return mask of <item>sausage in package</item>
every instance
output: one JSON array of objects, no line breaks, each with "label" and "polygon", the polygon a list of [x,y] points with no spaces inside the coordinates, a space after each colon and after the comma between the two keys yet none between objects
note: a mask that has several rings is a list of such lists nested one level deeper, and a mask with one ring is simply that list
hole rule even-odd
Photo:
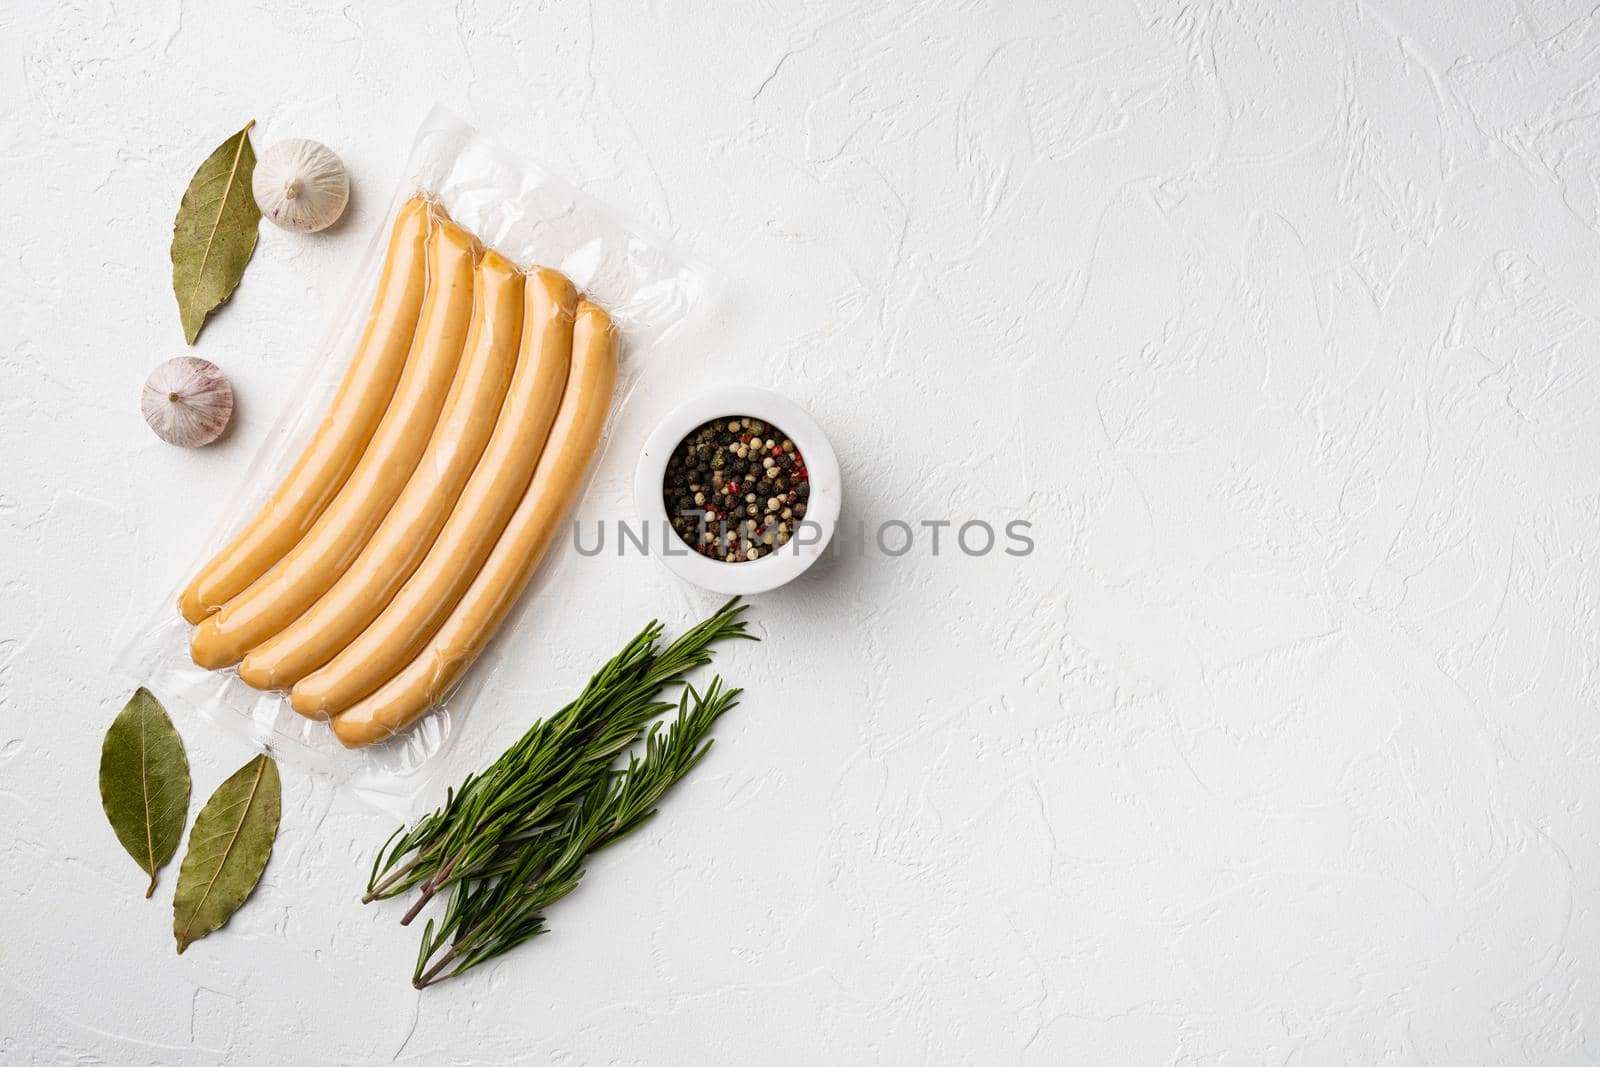
[{"label": "sausage in package", "polygon": [[705,271],[585,195],[489,143],[437,108],[420,130],[402,182],[359,277],[358,288],[303,392],[308,401],[285,414],[269,435],[209,552],[119,657],[119,667],[159,693],[245,731],[255,743],[283,757],[333,773],[379,801],[397,801],[419,790],[427,767],[458,735],[469,695],[461,683],[524,593],[586,484],[638,360],[701,305],[711,287]]}]

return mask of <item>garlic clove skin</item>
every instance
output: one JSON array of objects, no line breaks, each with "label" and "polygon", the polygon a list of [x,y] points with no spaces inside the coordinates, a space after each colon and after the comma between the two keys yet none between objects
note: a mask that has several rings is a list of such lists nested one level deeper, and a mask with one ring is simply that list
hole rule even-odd
[{"label": "garlic clove skin", "polygon": [[228,379],[214,363],[197,357],[183,356],[171,359],[157,366],[144,383],[141,400],[141,413],[154,432],[166,442],[185,447],[196,447],[211,443],[221,435],[230,421],[234,406],[233,390]]},{"label": "garlic clove skin", "polygon": [[350,197],[347,172],[340,158],[324,145],[307,139],[289,139],[273,145],[259,155],[252,177],[252,192],[262,215],[281,228],[299,232],[315,232],[332,225],[343,213]]}]

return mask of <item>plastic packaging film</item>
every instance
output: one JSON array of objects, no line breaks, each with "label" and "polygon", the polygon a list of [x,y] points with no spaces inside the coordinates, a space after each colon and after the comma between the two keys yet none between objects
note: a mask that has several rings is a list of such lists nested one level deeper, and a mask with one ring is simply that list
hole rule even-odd
[{"label": "plastic packaging film", "polygon": [[514,642],[515,607],[586,485],[641,362],[656,344],[696,313],[716,287],[712,275],[663,241],[566,183],[491,143],[437,107],[419,129],[399,187],[295,405],[273,427],[203,552],[116,658],[119,671],[270,748],[279,758],[326,772],[383,806],[400,810],[426,782],[428,767],[456,738],[473,693],[470,666],[508,618]]}]

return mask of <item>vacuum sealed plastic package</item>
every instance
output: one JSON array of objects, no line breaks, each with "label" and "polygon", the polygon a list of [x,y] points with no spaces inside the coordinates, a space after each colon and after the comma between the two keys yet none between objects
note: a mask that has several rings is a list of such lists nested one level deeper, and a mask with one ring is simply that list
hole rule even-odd
[{"label": "vacuum sealed plastic package", "polygon": [[472,698],[471,667],[512,611],[580,498],[644,357],[699,308],[714,287],[707,271],[581,192],[487,141],[438,108],[419,130],[406,170],[346,303],[294,406],[271,431],[207,548],[118,659],[120,667],[162,696],[236,728],[287,762],[324,770],[382,801],[410,797],[425,780],[427,767],[458,735]]}]

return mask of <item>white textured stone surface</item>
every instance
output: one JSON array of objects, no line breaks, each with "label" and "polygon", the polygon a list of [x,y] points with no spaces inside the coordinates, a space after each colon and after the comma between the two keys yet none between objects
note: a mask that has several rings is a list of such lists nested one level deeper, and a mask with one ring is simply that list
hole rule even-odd
[{"label": "white textured stone surface", "polygon": [[[0,1058],[8,1062],[589,1062],[1582,1063],[1600,1058],[1600,743],[1596,743],[1600,294],[1600,30],[1587,3],[1199,2],[744,4],[708,18],[703,4],[263,4],[79,0],[0,9],[0,428]],[[105,681],[112,649],[186,568],[344,294],[415,126],[435,99],[678,238],[734,280],[705,346],[657,353],[583,513],[626,507],[631,450],[661,411],[713,380],[765,383],[806,402],[831,433],[847,471],[847,519],[1029,517],[1038,525],[1032,558],[841,558],[756,607],[768,643],[722,657],[750,694],[705,765],[638,840],[599,861],[543,940],[469,979],[418,995],[407,984],[415,936],[353,898],[391,820],[289,769],[282,836],[262,886],[229,927],[177,958],[170,944],[171,869],[152,903],[101,817],[94,779],[102,731],[126,695]],[[164,447],[139,419],[137,389],[152,365],[183,350],[165,258],[174,206],[193,166],[250,116],[260,143],[306,135],[336,147],[356,182],[349,221],[317,239],[266,230],[245,284],[193,349],[230,371],[241,401],[235,433],[203,452]],[[646,559],[573,561],[526,628],[522,666],[475,711],[453,778],[565,696],[650,613],[681,623],[710,605]],[[248,755],[230,736],[176,707],[201,798]]]}]

